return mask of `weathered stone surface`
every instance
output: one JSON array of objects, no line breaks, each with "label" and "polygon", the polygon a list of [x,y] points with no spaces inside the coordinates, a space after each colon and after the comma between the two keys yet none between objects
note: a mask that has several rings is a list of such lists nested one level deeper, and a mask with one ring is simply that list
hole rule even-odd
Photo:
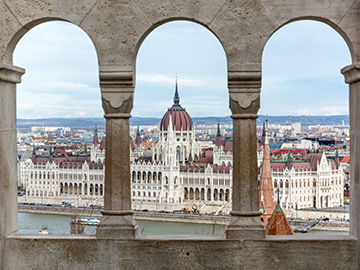
[{"label": "weathered stone surface", "polygon": [[[12,64],[12,53],[20,38],[30,29],[40,23],[53,20],[65,20],[80,26],[92,39],[98,55],[103,106],[107,120],[105,211],[98,238],[112,238],[106,241],[90,237],[69,237],[55,236],[44,237],[30,236],[5,238],[16,229],[17,218],[15,189],[16,163],[15,155],[16,147],[16,107],[15,84],[21,79],[0,69],[0,150],[0,253],[1,269],[206,269],[340,269],[356,269],[359,264],[360,252],[357,239],[335,238],[328,240],[315,237],[301,240],[294,238],[285,239],[267,238],[263,241],[211,239],[140,239],[125,241],[117,241],[113,239],[136,237],[136,226],[131,211],[129,148],[129,129],[128,122],[133,104],[135,63],[138,50],[143,40],[155,28],[166,21],[185,20],[197,22],[211,30],[223,45],[228,62],[229,102],[234,118],[234,146],[233,214],[228,226],[227,238],[263,238],[258,208],[256,149],[256,115],[260,105],[261,65],[263,48],[272,34],[286,23],[301,19],[312,19],[327,23],[341,34],[349,46],[354,64],[360,61],[359,1],[355,0],[147,0],[0,0],[0,64]],[[351,163],[351,235],[360,236],[360,216],[358,212],[360,193],[359,183],[360,129],[360,85],[358,72],[356,68],[349,71],[347,81],[350,85]]]},{"label": "weathered stone surface", "polygon": [[243,269],[281,269],[285,270],[292,269],[357,269],[356,254],[357,253],[356,240],[352,239],[339,241],[339,237],[333,236],[320,236],[316,239],[312,239],[312,237],[286,236],[285,237],[278,236],[274,237],[269,237],[264,241],[243,241]]},{"label": "weathered stone surface", "polygon": [[131,1],[122,0],[120,1],[113,1],[99,0],[95,7],[93,8],[91,13],[87,16],[80,26],[88,33],[93,41],[97,51],[100,66],[115,66],[130,67],[130,71],[133,72],[135,63],[137,49],[140,45],[140,39],[151,26],[144,16],[142,11]]},{"label": "weathered stone surface", "polygon": [[346,237],[316,238],[312,237],[302,240],[295,236],[291,239],[278,237],[261,241],[239,240],[224,240],[208,237],[201,240],[193,238],[178,239],[164,236],[163,239],[141,239],[128,241],[100,240],[91,237],[52,236],[34,236],[30,237],[12,236],[6,240],[6,246],[5,269],[100,269],[249,269],[339,269],[339,263],[343,269],[356,269],[356,262],[357,240]]},{"label": "weathered stone surface", "polygon": [[165,1],[161,0],[152,1],[140,0],[133,0],[139,7],[143,11],[144,15],[153,26],[158,26],[160,22],[165,22],[171,20],[178,20],[180,19],[200,22],[206,25],[210,24],[226,2],[225,0],[201,0],[197,1],[189,0],[169,0]]},{"label": "weathered stone surface", "polygon": [[269,37],[269,34],[274,27],[274,25],[267,15],[266,10],[260,1],[250,1],[234,0],[227,2],[210,25],[210,27],[218,37],[220,41],[223,45],[227,56],[228,66],[228,71],[261,71],[261,66],[262,48],[264,47]]},{"label": "weathered stone surface", "polygon": [[4,0],[5,4],[17,18],[21,25],[25,25],[30,22],[37,20],[41,20],[45,18],[59,18],[67,20],[76,24],[80,24],[81,22],[93,7],[97,1],[95,0],[84,0],[80,1],[76,0],[59,0],[55,1],[33,0],[24,0],[20,1],[16,0]]}]

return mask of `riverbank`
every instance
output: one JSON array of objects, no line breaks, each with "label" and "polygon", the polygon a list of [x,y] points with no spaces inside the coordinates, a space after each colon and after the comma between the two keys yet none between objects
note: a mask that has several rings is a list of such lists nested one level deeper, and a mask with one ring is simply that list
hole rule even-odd
[{"label": "riverbank", "polygon": [[[134,211],[134,218],[137,220],[141,220],[163,222],[191,223],[198,224],[213,224],[226,225],[229,220],[229,216],[200,215],[190,214],[182,214],[166,213],[152,212]],[[96,209],[61,207],[31,205],[30,205],[18,205],[18,212],[29,213],[44,214],[57,215],[72,216],[76,215],[81,216],[88,216],[101,217],[102,215],[100,210]],[[332,231],[338,231],[345,232],[349,231],[349,222],[335,221],[320,221],[318,225],[313,230]],[[304,220],[289,219],[290,224],[294,228],[308,223],[310,221]]]},{"label": "riverbank", "polygon": [[[182,214],[166,213],[152,212],[134,211],[134,218],[138,220],[159,221],[166,222],[195,223],[200,224],[214,224],[225,225],[228,223],[229,217],[227,216],[201,215],[189,214]],[[102,216],[101,211],[97,209],[92,209],[61,207],[42,206],[32,205],[18,205],[18,212],[26,213],[47,214],[73,216],[75,215],[100,217]]]}]

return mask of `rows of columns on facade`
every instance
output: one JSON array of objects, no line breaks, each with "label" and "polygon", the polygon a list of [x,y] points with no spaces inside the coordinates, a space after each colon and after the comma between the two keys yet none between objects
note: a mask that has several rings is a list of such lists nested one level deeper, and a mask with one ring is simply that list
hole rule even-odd
[{"label": "rows of columns on facade", "polygon": [[230,190],[228,189],[219,189],[215,188],[215,189],[208,188],[205,195],[205,188],[195,188],[191,187],[189,188],[185,187],[184,190],[184,199],[192,200],[213,201],[230,201]]},{"label": "rows of columns on facade", "polygon": [[70,183],[64,183],[64,185],[61,181],[60,186],[60,194],[71,195],[86,195],[103,196],[103,184],[89,184],[89,186],[86,182],[83,186],[80,182],[79,184],[75,183],[74,184]]}]

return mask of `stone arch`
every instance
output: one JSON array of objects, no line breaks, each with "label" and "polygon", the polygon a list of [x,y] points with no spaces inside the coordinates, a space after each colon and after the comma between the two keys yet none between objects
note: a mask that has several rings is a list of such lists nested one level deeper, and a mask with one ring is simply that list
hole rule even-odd
[{"label": "stone arch", "polygon": [[200,196],[200,200],[205,200],[205,189],[203,188],[201,188]]},{"label": "stone arch", "polygon": [[72,21],[65,17],[59,17],[61,16],[56,17],[49,13],[48,16],[45,15],[42,17],[34,20],[30,20],[23,24],[21,28],[17,29],[16,32],[13,32],[5,50],[4,62],[7,64],[12,64],[13,60],[13,54],[16,46],[23,36],[36,27],[44,23],[59,22],[59,21],[67,23],[77,27],[79,29],[86,34],[94,47],[97,55],[98,55],[98,47],[100,47],[96,45],[96,39],[91,38],[91,33],[86,31],[86,29],[82,27],[75,21],[80,18],[73,18],[74,20]]},{"label": "stone arch", "polygon": [[[280,30],[285,26],[291,23],[296,22],[304,21],[308,20],[322,23],[330,27],[340,35],[347,45],[348,48],[353,62],[360,61],[356,57],[355,49],[351,40],[350,35],[347,34],[345,30],[340,27],[339,27],[338,23],[336,23],[327,18],[323,17],[315,16],[295,16],[297,17],[290,18],[287,20],[283,22],[279,26],[272,30],[267,39],[266,44],[270,40],[273,35]],[[265,43],[263,48],[264,50],[265,45]]]}]

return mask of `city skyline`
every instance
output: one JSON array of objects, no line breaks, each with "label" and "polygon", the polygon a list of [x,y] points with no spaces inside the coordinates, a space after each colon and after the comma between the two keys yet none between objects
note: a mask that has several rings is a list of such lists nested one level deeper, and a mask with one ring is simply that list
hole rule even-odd
[{"label": "city skyline", "polygon": [[[136,83],[132,115],[142,117],[161,117],[172,104],[176,73],[178,78],[181,103],[193,117],[213,116],[222,117],[231,114],[228,105],[228,96],[226,72],[226,59],[224,51],[218,39],[204,27],[191,22],[172,22],[158,27],[145,39],[137,55],[136,72]],[[341,67],[351,64],[349,51],[341,36],[328,26],[317,22],[304,21],[300,23],[292,23],[282,28],[271,37],[265,47],[263,57],[261,104],[259,114],[280,115],[348,115],[348,88],[340,72]],[[52,22],[40,25],[34,28],[21,39],[14,52],[14,64],[27,69],[22,83],[18,85],[18,118],[101,117],[103,113],[101,106],[96,52],[89,37],[79,28],[68,23]]]}]

